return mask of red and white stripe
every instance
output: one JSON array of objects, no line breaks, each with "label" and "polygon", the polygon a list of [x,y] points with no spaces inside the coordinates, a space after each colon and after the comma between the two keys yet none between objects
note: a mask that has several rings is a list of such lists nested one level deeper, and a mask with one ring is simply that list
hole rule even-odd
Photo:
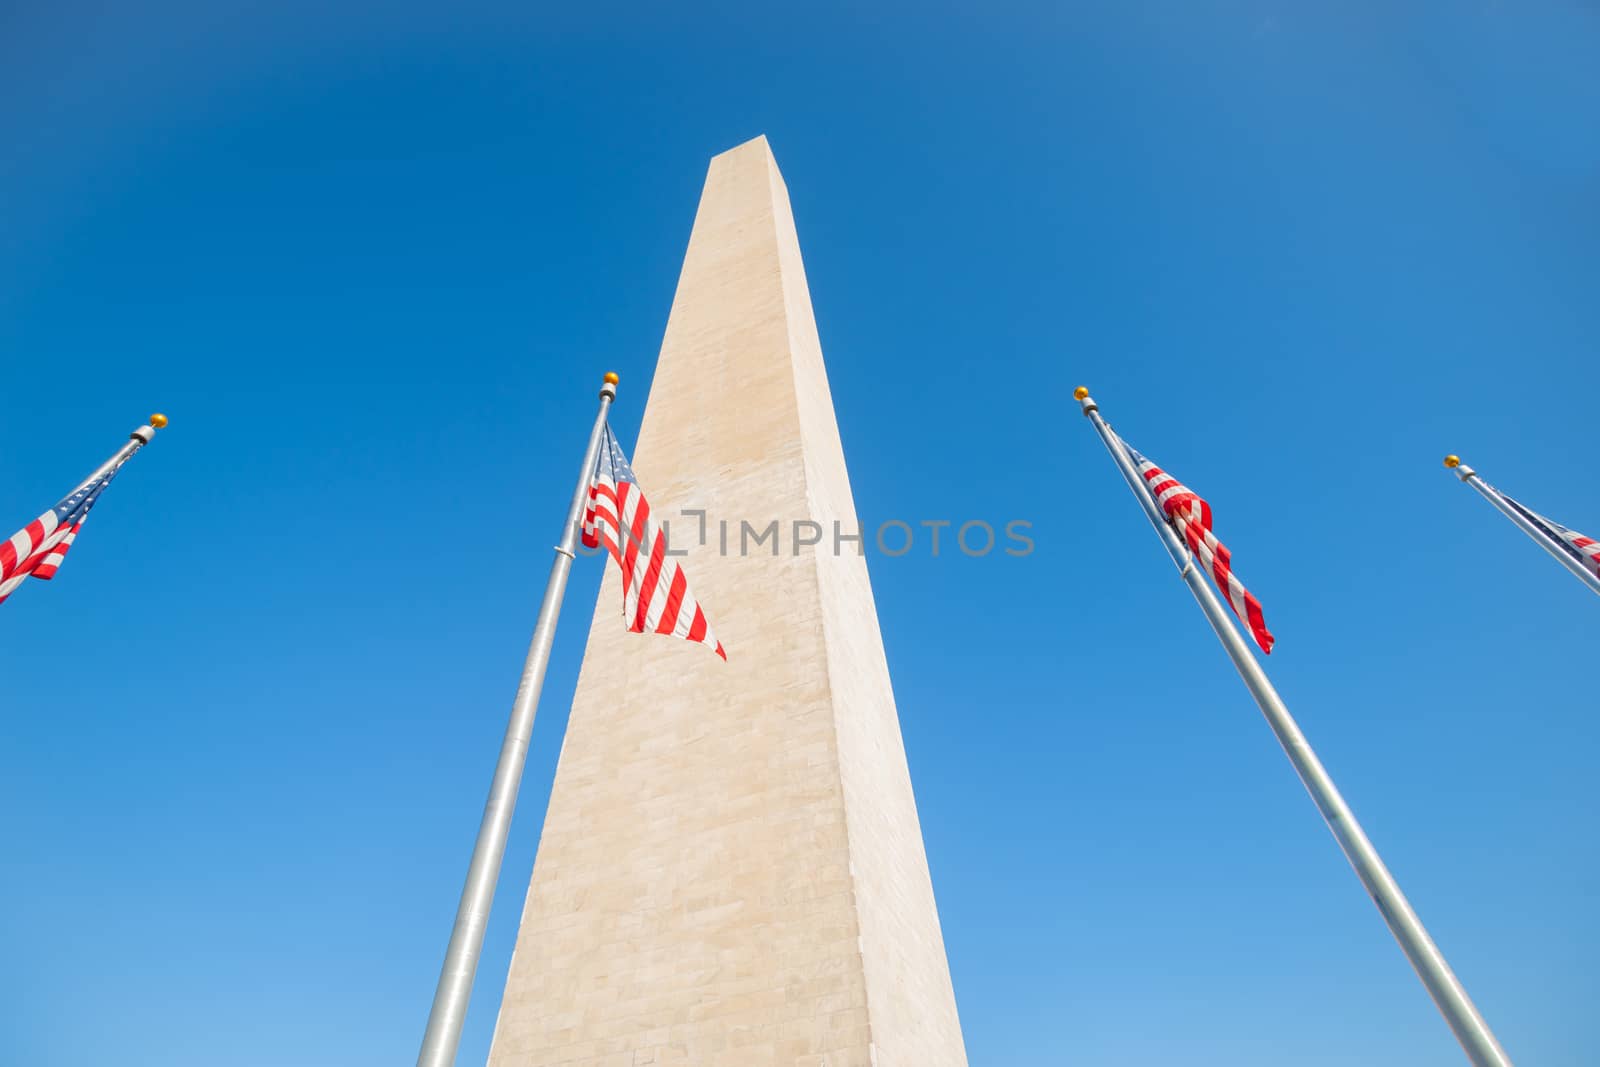
[{"label": "red and white stripe", "polygon": [[52,579],[86,520],[81,519],[65,527],[61,537],[46,551],[42,559],[33,571],[33,577],[44,580]]},{"label": "red and white stripe", "polygon": [[1552,523],[1557,529],[1558,534],[1572,546],[1583,557],[1586,564],[1591,571],[1600,577],[1600,542],[1556,524]]},{"label": "red and white stripe", "polygon": [[20,530],[4,543],[0,543],[0,580],[8,579],[22,572],[23,566],[42,549],[59,528],[59,517],[53,508]]},{"label": "red and white stripe", "polygon": [[126,461],[148,438],[149,431],[142,429],[133,435],[133,441],[54,507],[0,544],[0,604],[29,576],[45,580],[53,578],[99,497]]},{"label": "red and white stripe", "polygon": [[29,576],[45,579],[53,577],[81,525],[81,521],[62,525],[57,513],[53,510],[39,517],[0,545],[0,604]]},{"label": "red and white stripe", "polygon": [[603,462],[591,483],[582,536],[585,545],[592,548],[603,544],[621,570],[624,599],[624,616],[630,632],[663,634],[707,645],[726,661],[726,653],[712,632],[703,610],[688,587],[687,579],[676,558],[666,555],[667,542],[659,523],[652,518],[650,507],[638,485],[630,481],[615,482]]},{"label": "red and white stripe", "polygon": [[1183,537],[1204,568],[1210,572],[1236,616],[1247,625],[1254,639],[1263,652],[1270,654],[1275,639],[1266,626],[1260,603],[1242,584],[1232,572],[1230,551],[1213,535],[1211,509],[1207,502],[1147,459],[1130,449],[1146,483],[1169,522]]}]

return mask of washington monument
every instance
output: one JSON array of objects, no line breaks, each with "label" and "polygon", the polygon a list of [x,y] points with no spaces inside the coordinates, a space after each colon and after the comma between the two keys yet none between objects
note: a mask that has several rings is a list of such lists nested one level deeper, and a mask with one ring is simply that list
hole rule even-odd
[{"label": "washington monument", "polygon": [[[704,186],[633,459],[729,655],[727,664],[696,644],[625,632],[617,569],[608,565],[591,629],[491,1049],[490,1067],[691,1065],[849,1067],[954,1067],[967,1063],[949,971],[855,510],[786,188],[764,137],[714,157]],[[776,519],[779,535],[741,551],[741,522],[763,532]]]}]

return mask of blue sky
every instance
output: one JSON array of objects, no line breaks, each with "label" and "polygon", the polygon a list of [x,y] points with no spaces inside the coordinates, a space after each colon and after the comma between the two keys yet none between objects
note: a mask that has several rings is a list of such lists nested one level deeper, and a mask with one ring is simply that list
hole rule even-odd
[{"label": "blue sky", "polygon": [[[1083,380],[1127,439],[1203,493],[1277,637],[1273,678],[1512,1057],[1554,1067],[1586,1063],[1596,1042],[1594,598],[1438,465],[1453,450],[1526,503],[1579,530],[1600,531],[1592,461],[1600,244],[1600,13],[1581,5],[1241,3],[874,8],[845,5],[558,10],[474,5],[13,5],[0,14],[0,345],[12,383],[0,434],[0,504],[17,526],[65,493],[153,409],[173,420],[104,497],[59,579],[26,587],[0,611],[0,988],[8,1061],[35,1067],[388,1066],[412,1060],[600,371],[624,375],[615,424],[632,443],[708,156],[765,132],[791,193],[862,518],[1031,520],[1033,555],[870,560],[969,1053],[973,1064],[1449,1065],[1461,1058],[1068,393]],[[578,568],[559,636],[461,1061],[483,1062],[600,569]]]}]

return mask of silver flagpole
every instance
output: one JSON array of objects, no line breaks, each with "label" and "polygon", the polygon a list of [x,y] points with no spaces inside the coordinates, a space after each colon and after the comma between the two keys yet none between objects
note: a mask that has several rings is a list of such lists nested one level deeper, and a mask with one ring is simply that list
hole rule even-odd
[{"label": "silver flagpole", "polygon": [[1098,407],[1082,386],[1074,393],[1161,538],[1193,594],[1347,858],[1474,1067],[1510,1067],[1511,1063],[1382,861],[1286,707],[1177,534],[1167,522],[1121,442],[1099,414]]},{"label": "silver flagpole", "polygon": [[488,797],[417,1062],[419,1067],[452,1067],[456,1057],[534,723],[537,706],[575,548],[577,535],[610,404],[615,399],[618,375],[607,372],[599,396],[600,404],[555,555]]},{"label": "silver flagpole", "polygon": [[165,415],[158,413],[150,416],[147,426],[140,426],[130,433],[128,442],[79,484],[74,494],[117,468],[141,448],[152,440],[157,429],[164,428],[169,422]]},{"label": "silver flagpole", "polygon": [[1460,461],[1459,457],[1451,455],[1444,459],[1445,467],[1455,470],[1461,481],[1469,485],[1558,561],[1588,586],[1595,593],[1600,594],[1600,577],[1589,571],[1567,551],[1507,504],[1477,476],[1474,469]]}]

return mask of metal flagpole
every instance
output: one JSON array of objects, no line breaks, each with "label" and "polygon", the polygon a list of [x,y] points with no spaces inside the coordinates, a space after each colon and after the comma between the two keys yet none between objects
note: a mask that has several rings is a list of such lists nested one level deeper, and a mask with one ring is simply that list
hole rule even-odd
[{"label": "metal flagpole", "polygon": [[1181,572],[1184,579],[1342,849],[1413,967],[1475,1067],[1510,1067],[1511,1063],[1375,850],[1258,662],[1252,655],[1198,566],[1194,567],[1187,547],[1167,522],[1121,442],[1099,414],[1098,407],[1083,386],[1074,393]]},{"label": "metal flagpole", "polygon": [[163,414],[158,413],[150,416],[147,426],[140,426],[130,433],[128,442],[78,485],[74,493],[93,483],[119,467],[137,451],[152,440],[156,430],[163,428],[168,424],[168,418]]},{"label": "metal flagpole", "polygon": [[1562,546],[1552,541],[1550,537],[1513,508],[1509,507],[1501,497],[1477,476],[1474,469],[1460,461],[1459,456],[1449,455],[1443,460],[1446,467],[1455,470],[1461,481],[1469,485],[1558,561],[1588,586],[1594,592],[1600,595],[1600,576],[1589,571]]},{"label": "metal flagpole", "polygon": [[618,375],[607,372],[599,395],[600,403],[555,555],[500,753],[417,1062],[418,1067],[452,1067],[455,1060],[528,749],[538,703],[570,568],[575,555],[576,539],[609,408],[616,395]]}]

